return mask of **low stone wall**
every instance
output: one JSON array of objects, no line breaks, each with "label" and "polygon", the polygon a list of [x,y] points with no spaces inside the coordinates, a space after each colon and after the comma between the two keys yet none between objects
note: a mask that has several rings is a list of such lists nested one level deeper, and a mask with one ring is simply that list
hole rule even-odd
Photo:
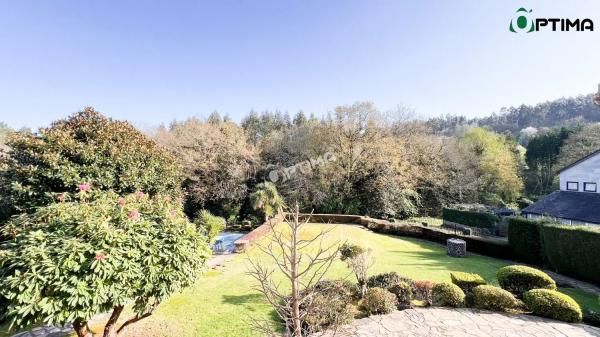
[{"label": "low stone wall", "polygon": [[252,231],[240,238],[234,242],[235,247],[234,252],[238,253],[245,252],[253,244],[258,240],[270,232],[271,228],[271,223],[276,224],[284,220],[284,214],[279,214],[274,217],[266,221],[261,225]]},{"label": "low stone wall", "polygon": [[[512,257],[510,248],[507,239],[503,238],[479,237],[460,234],[454,234],[454,231],[449,231],[434,227],[427,227],[420,224],[403,222],[399,223],[357,215],[321,214],[314,214],[304,213],[299,216],[300,220],[305,221],[323,223],[332,223],[359,224],[364,226],[375,232],[385,234],[410,237],[416,238],[439,243],[445,245],[448,238],[459,238],[467,241],[467,250],[473,252],[498,258],[509,259]],[[262,237],[270,231],[270,224],[267,222],[248,234],[236,241],[236,252],[246,251],[253,242]],[[289,212],[269,220],[279,222],[291,216]]]}]

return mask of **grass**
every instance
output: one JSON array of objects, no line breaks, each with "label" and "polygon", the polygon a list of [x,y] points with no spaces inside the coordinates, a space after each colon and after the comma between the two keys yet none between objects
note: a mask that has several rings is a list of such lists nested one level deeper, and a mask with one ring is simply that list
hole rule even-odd
[{"label": "grass", "polygon": [[[126,335],[132,337],[146,336],[150,337],[167,336],[196,337],[222,336],[226,337],[249,336],[262,336],[248,325],[249,317],[274,319],[273,313],[260,294],[252,289],[254,283],[246,273],[245,255],[237,255],[220,271],[210,271],[193,286],[162,303],[153,316],[132,326]],[[450,271],[456,271],[478,273],[491,284],[496,284],[496,271],[501,267],[507,265],[505,261],[477,255],[458,260],[447,256],[443,246],[415,239],[397,237],[374,233],[357,226],[338,225],[327,237],[328,242],[342,242],[346,240],[372,248],[376,263],[371,270],[372,274],[391,271],[416,279],[428,279],[438,281],[450,281]],[[600,311],[600,303],[598,298],[579,290],[571,289],[561,289],[566,293],[572,296],[584,307],[595,308]],[[337,261],[332,266],[328,276],[332,278],[351,277],[344,263]],[[327,225],[311,224],[305,228],[304,236],[314,236]],[[255,258],[262,258],[257,250],[250,250],[249,255]]]},{"label": "grass", "polygon": [[443,219],[434,217],[412,217],[405,221],[407,222],[420,224],[424,222],[429,224],[428,225],[430,226],[439,227],[443,224]]}]

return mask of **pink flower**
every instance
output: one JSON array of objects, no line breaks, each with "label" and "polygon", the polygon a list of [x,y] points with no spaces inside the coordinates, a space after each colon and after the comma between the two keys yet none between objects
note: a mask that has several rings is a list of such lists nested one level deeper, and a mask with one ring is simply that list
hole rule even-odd
[{"label": "pink flower", "polygon": [[137,220],[139,217],[139,213],[138,211],[134,209],[135,210],[130,211],[128,215],[128,218],[133,220]]},{"label": "pink flower", "polygon": [[96,254],[95,258],[97,261],[101,261],[107,258],[107,255],[105,253],[101,252]]},{"label": "pink flower", "polygon": [[117,203],[119,204],[117,205],[124,206],[126,204],[126,200],[124,198],[120,197],[119,196]]},{"label": "pink flower", "polygon": [[139,197],[144,197],[145,195],[145,193],[141,191],[140,191],[135,194]]},{"label": "pink flower", "polygon": [[78,184],[78,189],[82,192],[86,192],[91,190],[91,185],[88,183]]},{"label": "pink flower", "polygon": [[171,217],[175,218],[177,215],[177,211],[173,210],[170,212]]}]

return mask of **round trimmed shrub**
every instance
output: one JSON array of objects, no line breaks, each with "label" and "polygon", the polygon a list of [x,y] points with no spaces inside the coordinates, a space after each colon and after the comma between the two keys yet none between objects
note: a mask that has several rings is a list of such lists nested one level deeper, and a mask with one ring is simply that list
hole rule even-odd
[{"label": "round trimmed shrub", "polygon": [[544,289],[555,290],[557,289],[555,281],[547,274],[537,269],[525,266],[514,265],[512,266],[507,266],[500,269],[497,274],[498,282],[502,288],[511,292],[520,298],[526,292],[533,289]]},{"label": "round trimmed shrub", "polygon": [[528,308],[536,315],[568,322],[580,322],[582,319],[582,311],[578,303],[569,296],[553,290],[545,289],[534,289],[523,294],[523,299]]},{"label": "round trimmed shrub", "polygon": [[318,332],[326,329],[332,325],[346,324],[352,321],[357,311],[352,302],[356,294],[356,286],[350,282],[342,280],[322,280],[313,286],[316,293],[309,301],[304,303],[301,307],[301,311],[307,314],[302,318],[303,330],[308,333]]},{"label": "round trimmed shrub", "polygon": [[435,285],[432,290],[432,304],[435,306],[461,307],[465,305],[465,294],[460,287],[454,284],[450,283],[443,282]]},{"label": "round trimmed shrub", "polygon": [[397,302],[396,295],[385,289],[376,287],[369,289],[361,302],[361,307],[367,315],[382,314],[387,314],[393,312],[397,306]]},{"label": "round trimmed shrub", "polygon": [[368,278],[367,285],[370,288],[382,288],[387,289],[396,284],[400,281],[400,276],[395,272],[389,272],[387,273],[383,273],[372,276]]},{"label": "round trimmed shrub", "polygon": [[472,292],[472,289],[477,286],[486,284],[486,282],[480,275],[472,273],[460,272],[453,272],[449,275],[451,276],[452,283],[456,285],[462,289],[466,293]]},{"label": "round trimmed shrub", "polygon": [[409,308],[411,305],[411,301],[413,297],[412,285],[404,281],[400,281],[388,289],[392,293],[395,295],[398,302],[398,308],[401,309]]},{"label": "round trimmed shrub", "polygon": [[510,292],[498,287],[487,285],[481,285],[473,288],[473,303],[476,308],[497,311],[506,311],[510,309],[518,308],[520,304],[519,300]]}]

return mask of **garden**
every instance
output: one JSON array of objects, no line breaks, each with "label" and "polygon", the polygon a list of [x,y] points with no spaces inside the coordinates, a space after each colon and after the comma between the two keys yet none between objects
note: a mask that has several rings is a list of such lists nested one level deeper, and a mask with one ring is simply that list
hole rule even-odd
[{"label": "garden", "polygon": [[[77,337],[166,336],[260,336],[268,332],[290,330],[295,337],[346,324],[355,319],[411,308],[462,307],[540,316],[568,322],[598,324],[599,295],[574,288],[562,287],[541,271],[523,266],[510,266],[509,258],[550,267],[567,275],[598,283],[594,257],[599,237],[595,231],[511,218],[506,239],[481,238],[466,230],[459,233],[444,230],[441,221],[418,207],[427,203],[415,189],[383,189],[381,183],[397,187],[403,171],[382,172],[379,165],[348,173],[348,177],[362,175],[349,190],[341,175],[329,177],[341,185],[328,187],[327,196],[318,194],[320,187],[312,186],[305,196],[294,194],[294,187],[248,177],[250,170],[243,141],[222,149],[221,137],[202,144],[223,156],[204,164],[201,153],[196,153],[194,168],[180,162],[190,146],[174,136],[193,131],[176,127],[156,137],[174,148],[161,145],[126,122],[114,121],[89,108],[36,133],[25,131],[10,134],[7,144],[10,150],[0,156],[0,309],[2,337],[40,325],[69,326]],[[227,261],[210,265],[215,238],[227,228],[254,228],[264,222],[254,233],[256,241],[244,254],[231,255]],[[321,201],[320,210],[334,210],[337,218],[350,217],[367,221],[363,224],[329,224],[300,217],[300,212],[310,205],[307,196]],[[466,239],[470,254],[461,260],[446,255],[445,239],[456,236]],[[497,219],[477,213],[445,211],[454,221],[493,226]],[[245,137],[230,122],[220,121],[191,123],[206,132],[221,124],[221,131],[237,133],[234,143]],[[375,157],[362,159],[366,165],[385,157],[394,147],[371,149]],[[282,221],[282,211],[289,200],[296,200],[296,209]],[[354,106],[338,117],[351,123],[359,106]],[[384,176],[367,183],[373,169]],[[475,130],[472,138],[486,137],[485,131]],[[388,220],[338,214],[366,214]],[[335,166],[320,174],[337,174]],[[576,242],[583,242],[593,250],[582,249]],[[223,165],[233,171],[221,172]],[[373,143],[364,137],[363,144]]]}]

